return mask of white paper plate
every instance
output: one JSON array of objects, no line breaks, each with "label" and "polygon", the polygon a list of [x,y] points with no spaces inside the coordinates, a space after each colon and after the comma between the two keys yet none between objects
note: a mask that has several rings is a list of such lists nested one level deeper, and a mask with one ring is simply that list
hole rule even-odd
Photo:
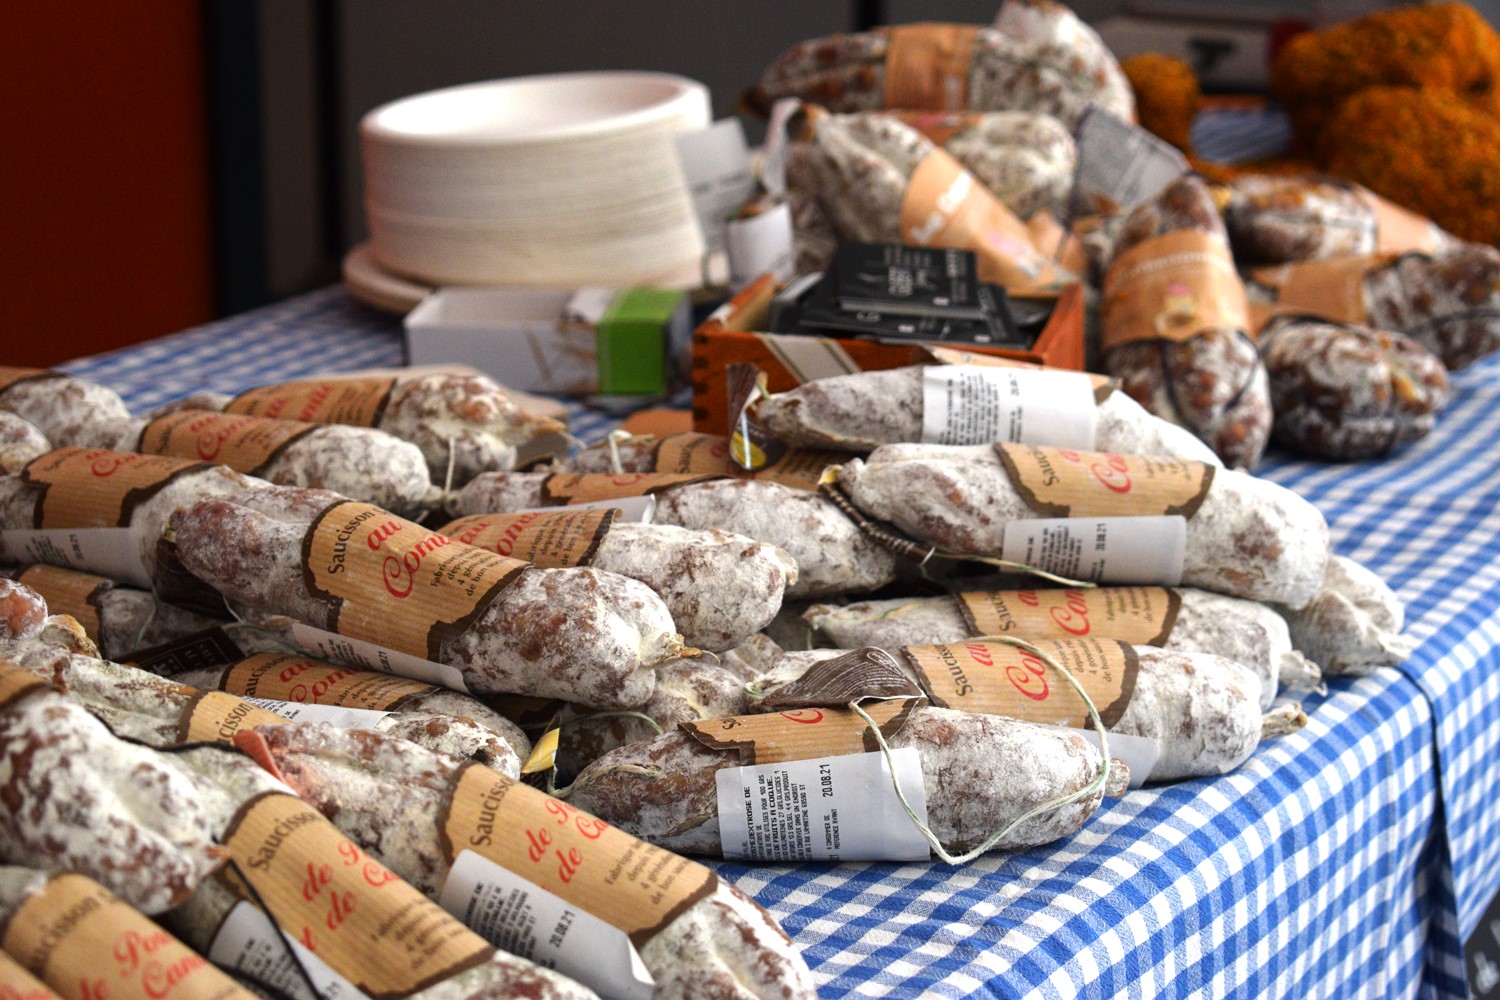
[{"label": "white paper plate", "polygon": [[392,274],[382,269],[373,256],[369,242],[358,244],[347,253],[342,262],[342,276],[344,286],[354,298],[374,308],[403,315],[410,311],[433,291],[432,287]]}]

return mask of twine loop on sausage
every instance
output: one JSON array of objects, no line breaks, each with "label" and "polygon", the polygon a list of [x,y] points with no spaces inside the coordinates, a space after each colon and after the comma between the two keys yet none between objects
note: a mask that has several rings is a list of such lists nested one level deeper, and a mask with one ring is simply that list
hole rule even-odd
[{"label": "twine loop on sausage", "polygon": [[1111,771],[1111,763],[1106,732],[1093,701],[1073,674],[1059,662],[1030,643],[1013,637],[988,635],[975,638],[1018,647],[1041,659],[1047,666],[1059,672],[1084,702],[1098,737],[1102,764],[1098,776],[1085,787],[1075,792],[1053,798],[1024,813],[987,838],[977,847],[963,855],[953,855],[945,849],[925,821],[919,817],[907,799],[897,777],[890,747],[876,722],[854,700],[848,704],[868,725],[891,773],[893,787],[900,805],[939,858],[950,865],[964,864],[984,854],[1024,822],[1046,813],[1103,793],[1109,782]]},{"label": "twine loop on sausage", "polygon": [[924,568],[932,558],[982,563],[999,569],[1028,574],[1073,589],[1093,589],[1099,585],[1093,581],[1074,579],[1023,563],[974,554],[952,552],[933,545],[924,545],[902,535],[885,525],[875,522],[856,506],[837,484],[824,479],[819,488],[819,494],[829,499],[865,534],[884,547]]},{"label": "twine loop on sausage", "polygon": [[634,436],[628,431],[618,428],[610,432],[607,438],[610,460],[610,467],[613,474],[620,475],[625,473],[624,465],[619,450],[619,446],[622,441],[630,440]]}]

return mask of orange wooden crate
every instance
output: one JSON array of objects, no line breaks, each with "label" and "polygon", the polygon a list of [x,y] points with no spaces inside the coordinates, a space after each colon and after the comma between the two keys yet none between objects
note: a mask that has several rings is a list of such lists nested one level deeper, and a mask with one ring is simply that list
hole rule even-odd
[{"label": "orange wooden crate", "polygon": [[[729,422],[725,370],[732,363],[751,363],[766,372],[769,391],[786,391],[811,379],[855,371],[888,369],[920,362],[922,349],[912,344],[760,333],[755,329],[766,325],[771,302],[778,287],[773,275],[762,275],[718,309],[694,331],[691,351],[694,431],[727,435]],[[1081,284],[1066,287],[1050,319],[1030,350],[960,345],[965,350],[1080,371],[1084,365],[1084,298]]]}]

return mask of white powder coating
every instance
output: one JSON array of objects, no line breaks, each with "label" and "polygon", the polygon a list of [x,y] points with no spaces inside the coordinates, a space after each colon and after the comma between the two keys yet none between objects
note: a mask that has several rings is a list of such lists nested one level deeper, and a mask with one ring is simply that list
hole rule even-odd
[{"label": "white powder coating", "polygon": [[508,513],[543,506],[547,503],[541,490],[549,474],[545,473],[490,472],[478,475],[449,497],[448,513],[453,517],[493,513]]},{"label": "white powder coating", "polygon": [[54,447],[74,446],[86,448],[118,449],[129,450],[121,435],[128,429],[130,415],[120,396],[107,387],[68,375],[54,375],[15,383],[0,392],[0,409],[16,414],[35,426]]},{"label": "white powder coating", "polygon": [[23,418],[11,412],[0,410],[0,473],[9,474],[17,472],[32,459],[53,449],[51,444],[38,428]]},{"label": "white powder coating", "polygon": [[[1318,592],[1329,553],[1328,528],[1321,513],[1303,498],[1279,485],[1243,472],[1217,468],[1211,487],[1197,512],[1188,519],[1183,583],[1239,597],[1303,606]],[[987,446],[885,445],[866,460],[855,459],[840,468],[839,479],[855,504],[870,516],[889,522],[910,536],[950,552],[996,557],[1003,551],[1004,526],[1011,521],[1036,516],[1013,485],[995,450]]]},{"label": "white powder coating", "polygon": [[1417,644],[1410,636],[1403,635],[1404,607],[1399,597],[1372,571],[1350,558],[1336,555],[1330,560],[1321,590],[1304,609],[1284,611],[1292,637],[1298,648],[1317,661],[1328,675],[1363,674],[1381,666],[1396,666],[1410,656]]},{"label": "white powder coating", "polygon": [[566,428],[557,420],[524,411],[488,377],[433,374],[401,382],[394,388],[378,428],[417,445],[426,459],[433,482],[444,483],[452,455],[453,482],[463,483],[484,472],[515,468],[518,450],[546,435],[557,434]]},{"label": "white powder coating", "polygon": [[34,895],[44,890],[48,880],[47,873],[34,868],[7,865],[0,867],[0,924],[8,921],[23,904]]},{"label": "white powder coating", "polygon": [[[300,727],[261,727],[278,765],[299,792],[333,820],[346,835],[435,900],[450,869],[441,848],[439,822],[457,772],[457,761],[367,733],[350,733],[310,724]],[[642,958],[658,984],[657,997],[811,998],[816,995],[806,965],[764,910],[722,881],[713,895],[688,909],[641,950]]]},{"label": "white powder coating", "polygon": [[76,871],[90,876],[142,912],[157,913],[187,898],[199,882],[221,864],[226,852],[215,843],[224,819],[202,793],[199,778],[178,759],[115,738],[83,706],[54,691],[26,695],[0,714],[0,788],[11,807],[0,813],[0,856],[49,871]]},{"label": "white powder coating", "polygon": [[792,557],[797,566],[797,579],[784,590],[787,598],[824,597],[840,593],[870,591],[895,579],[895,556],[865,535],[831,501],[820,495],[767,481],[745,480],[719,480],[681,486],[659,493],[655,521],[700,530],[721,528],[777,546]]},{"label": "white powder coating", "polygon": [[[914,710],[903,729],[888,741],[892,748],[910,747],[919,751],[927,797],[929,826],[945,849],[956,854],[970,850],[1028,811],[1058,797],[1081,791],[1096,779],[1102,767],[1096,744],[1072,732],[994,716],[925,707]],[[646,840],[685,853],[717,855],[720,851],[715,772],[741,763],[737,753],[711,750],[686,733],[675,732],[615,750],[584,770],[575,786],[571,802]],[[1015,849],[1045,844],[1076,831],[1098,808],[1102,797],[1096,792],[1068,805],[1054,807],[1020,824],[994,846],[998,849]]]},{"label": "white powder coating", "polygon": [[1052,211],[1065,216],[1078,154],[1071,133],[1061,122],[1047,114],[1019,111],[998,111],[983,114],[943,143],[944,148],[990,190],[1004,205],[1023,220],[1041,211]]},{"label": "white powder coating", "polygon": [[728,650],[767,625],[780,609],[785,589],[797,582],[797,565],[784,550],[742,535],[716,529],[693,530],[669,524],[616,523],[604,536],[590,565],[600,570],[617,573],[645,583],[666,602],[676,627],[688,645],[713,652]]}]

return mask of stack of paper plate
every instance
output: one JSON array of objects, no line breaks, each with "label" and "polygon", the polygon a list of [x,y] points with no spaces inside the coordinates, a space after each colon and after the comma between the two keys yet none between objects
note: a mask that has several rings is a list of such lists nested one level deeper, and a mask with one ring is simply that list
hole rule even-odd
[{"label": "stack of paper plate", "polygon": [[361,122],[366,212],[372,258],[383,270],[428,284],[624,285],[629,284],[695,284],[704,245],[673,145],[675,135],[709,125],[709,93],[704,85],[674,75],[638,72],[590,72],[518,78],[460,86],[409,97],[373,110]]}]

